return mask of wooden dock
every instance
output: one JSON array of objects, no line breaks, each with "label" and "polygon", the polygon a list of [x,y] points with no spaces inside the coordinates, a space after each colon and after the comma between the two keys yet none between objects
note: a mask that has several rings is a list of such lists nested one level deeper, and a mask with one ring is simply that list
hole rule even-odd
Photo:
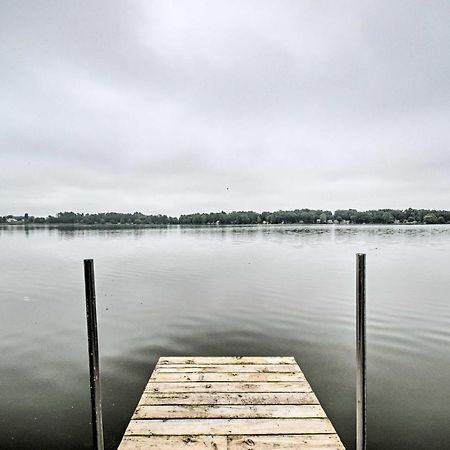
[{"label": "wooden dock", "polygon": [[183,449],[196,450],[212,449],[217,450],[320,449],[344,449],[339,437],[293,357],[161,357],[158,362],[134,413],[118,450],[140,449],[179,450]]}]

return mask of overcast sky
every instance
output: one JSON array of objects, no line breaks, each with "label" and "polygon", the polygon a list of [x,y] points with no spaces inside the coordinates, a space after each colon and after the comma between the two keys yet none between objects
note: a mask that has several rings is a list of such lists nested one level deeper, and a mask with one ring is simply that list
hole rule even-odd
[{"label": "overcast sky", "polygon": [[0,213],[50,215],[62,210],[161,213],[176,215],[187,212],[250,209],[257,211],[308,207],[328,209],[347,208],[417,207],[450,209],[450,4],[449,0],[417,1],[223,0],[137,1],[1,0],[0,9]]}]

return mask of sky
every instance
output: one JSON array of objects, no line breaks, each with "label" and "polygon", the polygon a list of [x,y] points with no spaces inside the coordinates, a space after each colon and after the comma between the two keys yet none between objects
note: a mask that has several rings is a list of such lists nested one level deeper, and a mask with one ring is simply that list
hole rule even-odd
[{"label": "sky", "polygon": [[420,208],[450,209],[450,2],[446,0],[420,1],[250,0],[126,0],[1,0],[0,13],[0,215],[13,214],[47,215],[63,211],[95,212],[108,211],[178,214],[195,212],[311,208],[325,209]]}]

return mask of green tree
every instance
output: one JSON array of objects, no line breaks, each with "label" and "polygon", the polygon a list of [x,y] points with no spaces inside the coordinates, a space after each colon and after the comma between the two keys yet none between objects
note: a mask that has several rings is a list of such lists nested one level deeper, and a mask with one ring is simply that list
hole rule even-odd
[{"label": "green tree", "polygon": [[437,219],[438,220],[435,214],[433,213],[428,213],[430,214],[426,214],[423,218],[424,223],[429,224],[433,224],[437,223]]}]

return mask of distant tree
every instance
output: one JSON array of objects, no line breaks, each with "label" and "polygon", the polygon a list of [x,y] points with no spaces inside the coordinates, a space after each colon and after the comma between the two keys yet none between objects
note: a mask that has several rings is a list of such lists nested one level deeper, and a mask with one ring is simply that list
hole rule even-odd
[{"label": "distant tree", "polygon": [[427,224],[436,224],[438,219],[434,213],[430,213],[423,216],[423,222]]},{"label": "distant tree", "polygon": [[391,212],[385,211],[382,215],[382,217],[383,223],[388,224],[390,224],[394,222],[394,216]]}]

